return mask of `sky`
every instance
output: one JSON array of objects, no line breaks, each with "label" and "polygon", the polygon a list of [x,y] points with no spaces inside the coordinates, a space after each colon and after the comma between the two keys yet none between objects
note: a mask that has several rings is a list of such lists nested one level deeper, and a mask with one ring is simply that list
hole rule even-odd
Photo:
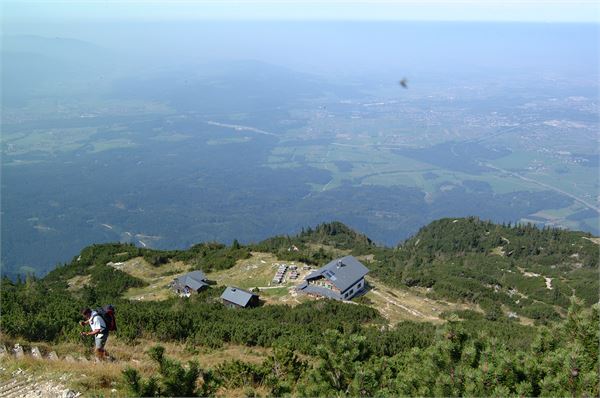
[{"label": "sky", "polygon": [[544,65],[574,73],[574,68],[598,68],[594,58],[598,53],[599,1],[585,0],[218,0],[0,0],[3,37],[23,35],[76,39],[118,52],[130,58],[147,61],[149,57],[160,63],[208,60],[252,59],[305,71],[331,73],[354,68],[362,73],[373,67],[381,73],[381,64],[392,70],[399,65],[410,72],[410,68],[421,70],[428,65],[454,65],[455,72],[496,66],[537,69]]},{"label": "sky", "polygon": [[92,20],[135,20],[142,21],[195,20],[352,20],[445,21],[487,21],[596,23],[600,21],[599,1],[589,0],[383,0],[218,0],[65,0],[3,0],[2,5],[3,25],[7,31],[39,22],[54,22]]}]

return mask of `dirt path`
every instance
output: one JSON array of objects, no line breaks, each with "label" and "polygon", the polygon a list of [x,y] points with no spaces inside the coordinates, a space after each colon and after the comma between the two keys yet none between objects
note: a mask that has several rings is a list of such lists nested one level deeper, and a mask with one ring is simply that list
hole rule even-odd
[{"label": "dirt path", "polygon": [[[397,298],[390,294],[384,291],[374,288],[371,292],[375,295],[379,297],[384,300],[385,304],[385,308],[380,308],[382,312],[387,313],[390,311],[395,312],[399,309],[419,319],[430,321],[440,321],[439,316],[431,314],[426,314],[420,311],[415,308],[410,308],[410,307],[400,303],[401,298]],[[433,303],[432,301],[424,298],[423,297],[421,305],[426,307],[430,307]],[[403,299],[407,300],[407,297],[403,297]],[[438,306],[441,303],[437,303]],[[414,296],[412,299],[415,300]]]},{"label": "dirt path", "polygon": [[413,315],[421,318],[425,318],[426,316],[422,313],[416,310],[407,307],[401,304],[397,301],[393,299],[390,295],[387,295],[379,291],[374,289],[373,291],[372,289],[373,294],[377,295],[383,298],[388,304],[396,306]]},{"label": "dirt path", "polygon": [[284,284],[283,284],[279,286],[262,286],[256,287],[260,290],[278,289],[287,288],[289,289],[290,288],[295,286],[288,286]]},{"label": "dirt path", "polygon": [[542,277],[545,281],[546,288],[549,290],[553,290],[552,283],[552,278],[546,277],[540,274],[535,273],[527,271],[526,272],[523,268],[517,267],[525,277]]},{"label": "dirt path", "polygon": [[[0,397],[9,398],[54,398],[58,397],[67,398],[73,398],[78,397],[82,394],[69,389],[60,383],[53,381],[46,381],[37,379],[21,369],[19,369],[11,373],[11,378],[1,383],[0,384]],[[1,369],[0,373],[4,373],[5,369]]]},{"label": "dirt path", "polygon": [[404,289],[396,287],[392,287],[373,277],[368,277],[367,281],[371,289],[366,293],[365,297],[372,301],[369,305],[379,311],[383,317],[387,319],[390,325],[393,325],[400,321],[406,320],[423,321],[437,323],[441,323],[445,322],[442,314],[449,311],[466,310],[480,311],[476,305],[453,303],[442,300],[427,297],[427,292],[409,288]]},{"label": "dirt path", "polygon": [[586,239],[598,245],[600,245],[600,237],[583,237],[583,239]]}]

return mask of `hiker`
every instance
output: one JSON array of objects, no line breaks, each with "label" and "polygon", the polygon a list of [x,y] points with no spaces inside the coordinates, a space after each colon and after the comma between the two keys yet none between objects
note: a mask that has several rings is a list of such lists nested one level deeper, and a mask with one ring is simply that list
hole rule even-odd
[{"label": "hiker", "polygon": [[104,319],[97,311],[93,311],[89,308],[84,308],[81,313],[85,320],[80,322],[81,327],[90,324],[91,332],[81,332],[81,336],[94,336],[95,340],[95,355],[98,360],[102,360],[106,359],[107,355],[104,347],[108,337],[108,332],[109,330]]}]

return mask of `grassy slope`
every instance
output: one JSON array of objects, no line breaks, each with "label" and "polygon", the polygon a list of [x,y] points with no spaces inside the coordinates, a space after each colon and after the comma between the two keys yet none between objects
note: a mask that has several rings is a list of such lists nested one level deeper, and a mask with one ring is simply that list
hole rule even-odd
[{"label": "grassy slope", "polygon": [[415,288],[408,288],[390,287],[374,277],[368,277],[367,279],[371,288],[365,297],[371,301],[370,305],[381,313],[381,315],[387,319],[391,325],[395,324],[400,321],[411,320],[438,323],[445,322],[441,316],[445,311],[470,310],[480,311],[477,306],[470,304],[456,303],[440,300],[436,300],[426,297],[426,292]]},{"label": "grassy slope", "polygon": [[[1,362],[3,369],[0,373],[0,384],[13,378],[13,372],[19,369],[27,369],[27,375],[35,378],[36,382],[51,381],[60,381],[63,385],[76,391],[84,392],[86,396],[124,397],[129,393],[123,381],[122,372],[127,366],[134,366],[146,377],[154,375],[158,370],[156,364],[151,361],[145,353],[147,349],[158,343],[143,339],[133,345],[117,339],[111,339],[107,346],[108,352],[117,359],[113,362],[94,363],[90,344],[61,343],[53,346],[41,343],[35,343],[45,357],[51,351],[56,351],[60,360],[34,359],[29,354],[22,358],[6,357]],[[197,361],[204,368],[212,368],[227,361],[236,360],[253,363],[260,363],[272,351],[266,348],[229,345],[216,349],[205,348],[193,349],[183,344],[162,342],[159,344],[165,347],[167,355],[185,363],[191,360]],[[222,395],[229,396],[237,395],[235,391],[221,391]],[[30,349],[29,343],[21,341],[27,353]],[[64,359],[68,354],[77,360],[73,362]],[[89,360],[82,361],[82,357]]]}]

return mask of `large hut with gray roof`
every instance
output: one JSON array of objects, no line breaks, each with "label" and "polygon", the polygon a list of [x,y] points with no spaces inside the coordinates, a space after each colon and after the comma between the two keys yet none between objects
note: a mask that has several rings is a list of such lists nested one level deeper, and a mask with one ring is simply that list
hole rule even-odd
[{"label": "large hut with gray roof", "polygon": [[364,290],[365,286],[365,277],[369,271],[359,260],[352,256],[346,256],[334,260],[317,270],[310,273],[302,284],[298,286],[298,292],[305,293],[311,295],[325,297],[337,300],[350,300]]}]

